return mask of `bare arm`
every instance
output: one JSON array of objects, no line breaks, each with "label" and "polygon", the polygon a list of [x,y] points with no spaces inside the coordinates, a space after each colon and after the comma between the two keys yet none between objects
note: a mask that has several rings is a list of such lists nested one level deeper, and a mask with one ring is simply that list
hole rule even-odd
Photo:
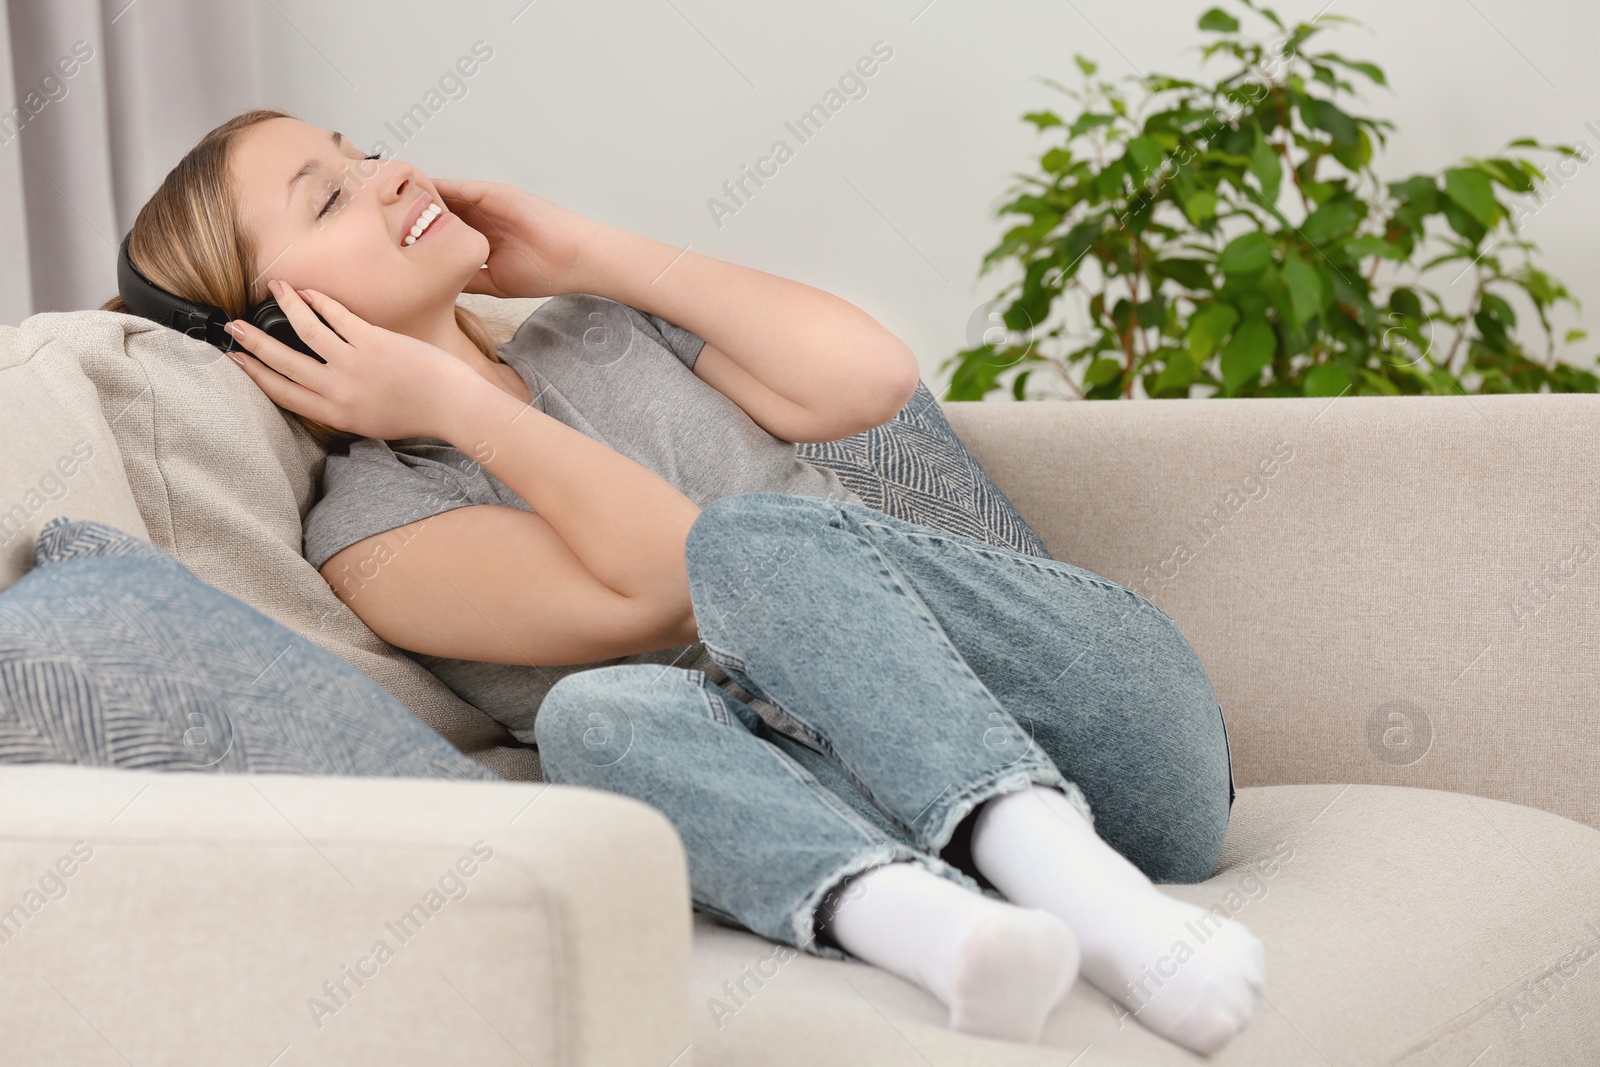
[{"label": "bare arm", "polygon": [[614,226],[595,223],[573,283],[579,291],[607,297],[662,317],[705,338],[708,344],[696,361],[695,373],[736,402],[776,438],[794,441],[838,440],[889,421],[908,401],[920,380],[920,367],[911,349],[856,305],[814,287],[748,267],[686,251]]},{"label": "bare arm", "polygon": [[509,184],[441,178],[439,184],[448,207],[489,238],[491,249],[485,269],[468,282],[468,291],[507,297],[533,297],[575,292],[599,295],[659,316],[696,333],[708,342],[693,368],[696,375],[729,397],[775,438],[793,441],[837,440],[886,422],[908,402],[920,379],[920,367],[911,349],[860,308],[812,286],[672,246],[581,215]]},{"label": "bare arm", "polygon": [[678,489],[642,465],[514,397],[484,379],[463,379],[441,405],[437,435],[473,458],[513,490],[544,519],[587,570],[604,586],[652,611],[665,622],[663,627],[689,643],[698,639],[690,603],[685,551],[687,534],[701,509]]},{"label": "bare arm", "polygon": [[598,581],[540,515],[506,505],[472,505],[443,512],[356,542],[330,556],[319,571],[335,592],[380,638],[397,647],[424,654],[477,661],[548,666],[585,663],[690,644],[698,639],[691,624],[621,595]]},{"label": "bare arm", "polygon": [[[329,322],[325,325],[293,289],[274,283],[273,290],[301,337],[323,354],[325,363],[292,349],[247,323],[228,324],[252,356],[229,353],[275,403],[338,429],[384,440],[421,435],[444,439],[494,473],[533,509],[535,522],[512,523],[527,567],[545,564],[566,569],[552,580],[570,596],[547,612],[546,627],[557,626],[563,614],[625,616],[632,620],[618,640],[630,642],[683,633],[682,645],[696,640],[685,559],[686,536],[701,509],[678,489],[638,463],[518,399],[447,352],[427,342],[368,323],[331,298],[306,291]],[[397,594],[363,599],[363,618],[373,617],[375,632],[420,636],[404,616],[428,569],[414,566],[420,552],[410,551],[396,573],[405,577],[383,584]],[[483,552],[483,520],[468,520],[480,539],[461,550]],[[426,603],[440,604],[438,589],[423,595]],[[553,646],[540,654],[570,655]]]}]

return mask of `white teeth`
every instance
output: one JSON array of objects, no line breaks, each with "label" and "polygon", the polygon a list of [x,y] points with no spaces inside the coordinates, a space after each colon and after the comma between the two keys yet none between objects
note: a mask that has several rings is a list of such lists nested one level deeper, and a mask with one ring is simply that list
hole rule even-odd
[{"label": "white teeth", "polygon": [[426,228],[445,210],[435,202],[431,202],[419,217],[405,238],[403,243],[408,246],[414,243]]}]

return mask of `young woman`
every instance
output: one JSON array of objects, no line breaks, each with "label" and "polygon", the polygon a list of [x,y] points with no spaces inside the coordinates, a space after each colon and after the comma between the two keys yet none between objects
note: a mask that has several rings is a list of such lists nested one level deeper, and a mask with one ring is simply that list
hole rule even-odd
[{"label": "young woman", "polygon": [[[1219,856],[1234,792],[1221,712],[1203,668],[1177,626],[1144,597],[1085,570],[896,519],[861,505],[831,474],[798,459],[792,443],[846,438],[892,418],[918,382],[913,354],[860,309],[817,289],[602,225],[507,184],[431,178],[406,162],[365,157],[347,139],[276,110],[252,110],[211,131],[175,168],[135,221],[129,252],[156,285],[236,314],[272,293],[323,363],[236,322],[241,372],[334,450],[307,533],[308,558],[369,626],[538,747],[546,779],[627,793],[664,811],[686,846],[694,906],[722,920],[818,955],[873,963],[931,991],[960,1031],[1031,1043],[1079,973],[1150,1029],[1197,1052],[1220,1049],[1250,1018],[1266,977],[1262,944],[1242,925],[1163,894],[1153,883],[1204,880]],[[456,300],[462,292],[552,298],[500,347]]]}]

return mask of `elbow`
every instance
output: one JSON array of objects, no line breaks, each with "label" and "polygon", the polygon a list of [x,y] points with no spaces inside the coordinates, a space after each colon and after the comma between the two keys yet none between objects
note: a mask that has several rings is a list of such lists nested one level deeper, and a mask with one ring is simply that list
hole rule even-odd
[{"label": "elbow", "polygon": [[853,410],[843,411],[836,405],[833,418],[827,427],[813,436],[813,440],[838,440],[866,432],[893,420],[910,401],[921,382],[920,369],[909,349],[904,349],[904,358],[897,357],[884,361],[887,369],[857,391],[858,401]]},{"label": "elbow", "polygon": [[824,409],[806,409],[806,423],[797,429],[789,428],[774,435],[795,442],[818,442],[839,440],[869,431],[894,419],[912,398],[921,382],[920,366],[909,348],[896,340],[883,356],[865,365],[851,383],[848,398],[842,390],[836,390]]},{"label": "elbow", "polygon": [[872,420],[867,428],[878,426],[891,420],[909,403],[921,382],[920,364],[911,349],[897,340],[889,353],[882,361],[884,369],[880,383],[871,393],[875,403],[871,406]]}]

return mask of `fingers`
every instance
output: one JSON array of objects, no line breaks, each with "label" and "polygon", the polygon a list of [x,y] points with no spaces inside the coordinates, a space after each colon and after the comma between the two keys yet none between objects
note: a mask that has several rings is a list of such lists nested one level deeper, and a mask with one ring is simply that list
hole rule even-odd
[{"label": "fingers", "polygon": [[495,183],[473,180],[435,179],[446,208],[458,215],[470,226],[482,232],[493,225],[488,215],[491,209],[487,202],[490,195],[496,187]]},{"label": "fingers", "polygon": [[[306,289],[296,293],[313,311],[324,319],[338,337],[342,337],[347,344],[357,336],[358,332],[369,324],[333,298],[316,290]],[[297,323],[295,332],[299,332]]]},{"label": "fingers", "polygon": [[[346,338],[350,335],[339,336],[322,321],[293,287],[278,279],[274,279],[268,285],[280,307],[289,319],[296,334],[324,359],[348,349]],[[341,306],[347,325],[354,317]],[[301,356],[305,353],[295,353]]]},{"label": "fingers", "polygon": [[474,205],[488,193],[492,183],[477,180],[438,178],[434,180],[442,196],[454,201]]},{"label": "fingers", "polygon": [[322,368],[323,364],[299,351],[292,349],[274,337],[247,321],[240,319],[225,324],[223,329],[234,337],[236,345],[243,345],[255,358],[261,368],[297,383],[310,380],[316,374],[311,368]]},{"label": "fingers", "polygon": [[321,395],[283,375],[254,355],[275,346],[284,353],[312,362],[301,353],[296,352],[252,325],[240,322],[229,324],[225,329],[236,338],[236,343],[246,345],[248,350],[227,353],[274,404],[337,428],[331,420],[338,417],[336,411]]}]

